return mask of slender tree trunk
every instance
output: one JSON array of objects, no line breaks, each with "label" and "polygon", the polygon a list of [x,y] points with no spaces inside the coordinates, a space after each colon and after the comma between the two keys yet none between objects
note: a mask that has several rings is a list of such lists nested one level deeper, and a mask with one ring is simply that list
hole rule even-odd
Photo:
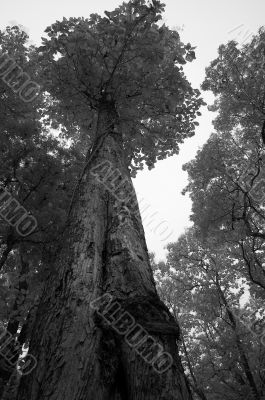
[{"label": "slender tree trunk", "polygon": [[[132,200],[124,206],[115,195],[96,179],[89,171],[106,160],[120,172],[123,178],[128,178],[132,190],[132,185],[127,167],[124,162],[122,136],[117,130],[117,117],[114,107],[106,102],[99,110],[95,145],[93,158],[88,157],[88,164],[76,194],[60,253],[54,265],[54,274],[50,277],[39,306],[29,351],[36,357],[38,364],[32,373],[22,378],[18,396],[19,400],[155,400],[190,400],[191,396],[178,354],[176,343],[178,328],[168,310],[160,301],[156,291],[138,208],[136,212],[132,210]],[[161,375],[142,359],[110,325],[106,325],[91,306],[91,302],[107,292],[122,305],[122,309],[133,314],[137,323],[143,326],[153,338],[163,344],[164,349],[173,356],[173,365]],[[120,184],[119,173],[115,183]]]},{"label": "slender tree trunk", "polygon": [[193,369],[185,343],[185,340],[182,336],[182,342],[185,355],[188,365],[188,367],[190,371],[191,377],[193,381],[193,385],[191,384],[192,387],[194,391],[199,397],[202,400],[207,400],[207,398],[203,390],[198,383],[197,379],[194,373]]},{"label": "slender tree trunk", "polygon": [[253,397],[257,400],[261,399],[255,380],[250,367],[242,342],[238,334],[236,320],[233,314],[230,309],[220,285],[219,282],[218,276],[217,275],[216,283],[219,293],[227,312],[228,317],[230,321],[232,330],[233,330],[235,337],[236,344],[241,361],[244,372],[250,387],[253,393]]}]

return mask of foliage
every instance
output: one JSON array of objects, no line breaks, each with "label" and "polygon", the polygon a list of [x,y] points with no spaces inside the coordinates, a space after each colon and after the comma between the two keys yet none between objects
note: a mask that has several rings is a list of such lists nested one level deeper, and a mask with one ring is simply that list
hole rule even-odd
[{"label": "foliage", "polygon": [[[69,147],[52,135],[42,123],[41,114],[44,100],[43,96],[39,96],[33,103],[25,103],[2,79],[0,83],[1,109],[1,136],[0,185],[6,189],[21,205],[37,219],[37,229],[29,236],[23,237],[18,234],[16,229],[2,219],[0,226],[0,269],[2,269],[0,293],[0,319],[6,321],[10,319],[15,304],[21,295],[18,283],[26,279],[28,287],[21,303],[19,321],[25,320],[28,310],[39,291],[39,285],[43,278],[44,266],[49,264],[50,255],[56,248],[58,237],[65,223],[72,191],[73,183],[78,175],[83,157],[73,146]],[[33,77],[33,61],[36,54],[35,49],[27,45],[28,36],[16,27],[8,28],[0,34],[0,46],[3,53],[8,54],[15,60],[22,69]],[[21,273],[21,256],[29,266],[27,272]]]},{"label": "foliage", "polygon": [[[250,42],[241,47],[234,41],[219,47],[218,56],[206,70],[206,76],[201,88],[211,90],[216,97],[215,103],[207,108],[217,113],[214,123],[215,131],[193,159],[182,168],[188,172],[188,184],[182,194],[189,193],[192,200],[192,212],[191,219],[194,225],[174,243],[169,245],[167,261],[153,265],[159,293],[180,323],[182,330],[182,341],[181,346],[185,369],[196,399],[209,400],[227,399],[231,400],[246,399],[260,399],[264,397],[265,377],[265,349],[260,336],[255,333],[254,325],[260,326],[260,332],[264,333],[264,299],[265,291],[264,248],[264,238],[265,198],[264,193],[265,93],[264,82],[265,38],[264,29],[260,29]],[[244,320],[238,317],[242,311],[249,317]]]},{"label": "foliage", "polygon": [[155,274],[159,293],[180,323],[182,330],[181,350],[184,361],[184,366],[196,399],[220,400],[224,398],[235,400],[250,398],[252,389],[247,370],[247,365],[261,395],[265,381],[264,364],[265,348],[257,338],[236,317],[240,311],[248,307],[249,312],[260,308],[263,303],[256,300],[248,301],[248,292],[245,277],[237,267],[237,260],[233,258],[230,249],[219,245],[212,240],[202,242],[197,235],[198,233],[191,227],[176,243],[168,245],[168,252],[167,262],[156,265]]},{"label": "foliage", "polygon": [[248,136],[253,137],[258,129],[261,135],[262,133],[265,114],[264,106],[265,96],[264,98],[265,89],[264,76],[265,72],[264,68],[265,56],[265,31],[262,27],[257,34],[247,43],[241,47],[234,41],[232,41],[225,45],[220,46],[218,52],[218,58],[212,61],[210,65],[206,70],[206,77],[202,85],[203,90],[211,90],[217,97],[213,106],[209,109],[213,111],[218,111],[218,115],[214,124],[215,129],[219,132],[231,131],[238,127],[243,128],[243,132],[242,136]]},{"label": "foliage", "polygon": [[41,65],[40,78],[45,89],[50,95],[50,104],[48,111],[54,126],[61,124],[62,132],[71,137],[82,137],[88,145],[94,142],[93,136],[96,114],[102,102],[111,102],[115,105],[123,135],[124,150],[133,174],[146,163],[149,168],[153,167],[156,161],[177,153],[184,139],[193,135],[199,108],[203,103],[198,90],[193,88],[184,76],[183,64],[195,58],[194,48],[190,44],[184,45],[180,40],[178,33],[159,23],[164,6],[158,1],[148,4],[143,0],[134,0],[123,4],[112,12],[106,12],[104,17],[92,13],[89,19],[81,18],[71,18],[58,21],[46,30],[48,38],[43,39],[43,45],[39,49],[39,58]]},{"label": "foliage", "polygon": [[265,274],[262,261],[264,249],[264,209],[264,128],[264,101],[265,97],[264,78],[264,68],[260,68],[264,60],[264,30],[260,29],[259,33],[247,44],[240,48],[234,41],[219,47],[219,56],[206,70],[206,78],[201,88],[212,91],[217,97],[214,105],[209,108],[218,112],[214,125],[216,130],[194,159],[183,167],[189,174],[189,183],[182,193],[189,192],[193,203],[191,218],[204,236],[214,235],[221,242],[234,244],[245,263],[246,272],[250,280],[264,289],[265,279]]}]

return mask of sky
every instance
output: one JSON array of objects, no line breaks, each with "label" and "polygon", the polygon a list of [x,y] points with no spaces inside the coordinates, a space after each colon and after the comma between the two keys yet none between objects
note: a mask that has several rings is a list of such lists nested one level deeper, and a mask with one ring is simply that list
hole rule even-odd
[{"label": "sky", "polygon": [[[203,107],[201,111],[202,115],[198,120],[199,124],[194,137],[186,140],[181,146],[179,155],[158,162],[153,170],[146,170],[139,172],[134,182],[139,202],[149,251],[155,253],[157,260],[165,260],[166,254],[166,245],[170,242],[175,242],[178,238],[191,224],[189,217],[191,213],[191,202],[188,195],[184,196],[180,193],[187,184],[187,173],[182,170],[182,165],[195,157],[196,153],[203,145],[213,131],[212,121],[214,114]],[[218,46],[230,40],[235,40],[242,44],[247,42],[253,34],[257,33],[258,28],[264,25],[265,5],[265,0],[199,0],[182,1],[178,0],[163,0],[166,6],[163,18],[168,27],[178,29],[182,41],[196,47],[196,60],[185,66],[186,75],[194,88],[199,88],[204,78],[205,69],[217,55]],[[94,2],[83,0],[17,0],[8,1],[0,0],[1,9],[0,18],[0,29],[4,29],[8,25],[22,25],[29,35],[30,39],[34,44],[39,45],[45,29],[54,22],[65,17],[88,17],[90,13],[97,13],[101,14],[106,10],[110,11],[121,4],[121,0],[98,0]],[[214,101],[212,94],[208,92],[202,94],[208,105]]]}]

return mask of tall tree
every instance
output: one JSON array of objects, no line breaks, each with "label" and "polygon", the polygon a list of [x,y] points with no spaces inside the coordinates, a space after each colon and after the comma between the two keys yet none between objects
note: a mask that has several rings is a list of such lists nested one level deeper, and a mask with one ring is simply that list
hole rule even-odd
[{"label": "tall tree", "polygon": [[[37,358],[38,364],[33,372],[22,379],[18,399],[42,400],[47,397],[52,400],[102,399],[190,399],[191,395],[181,365],[176,345],[179,329],[168,309],[159,299],[156,291],[135,194],[130,175],[146,163],[150,169],[156,161],[178,152],[178,144],[194,133],[194,119],[202,101],[197,90],[193,90],[184,75],[182,64],[194,58],[194,52],[190,45],[184,46],[180,41],[178,33],[158,24],[164,6],[158,1],[149,2],[137,0],[124,4],[112,12],[105,12],[105,18],[92,13],[90,19],[72,18],[56,23],[47,29],[48,37],[40,49],[41,75],[44,89],[49,93],[50,115],[54,125],[63,126],[63,133],[85,136],[90,147],[84,168],[74,192],[60,253],[54,262],[54,269],[47,283],[38,311],[29,350]],[[110,294],[121,306],[121,310],[126,311],[150,334],[139,344],[152,362],[147,363],[132,350],[112,326],[107,325],[90,304],[103,294]],[[152,367],[157,357],[156,350],[157,344],[161,344],[173,359],[173,365],[161,375]],[[128,321],[122,321],[120,331],[128,326]]]}]

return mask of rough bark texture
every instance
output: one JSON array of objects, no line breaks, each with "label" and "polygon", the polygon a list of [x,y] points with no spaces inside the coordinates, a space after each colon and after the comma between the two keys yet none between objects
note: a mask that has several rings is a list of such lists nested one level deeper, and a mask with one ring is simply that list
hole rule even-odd
[{"label": "rough bark texture", "polygon": [[[101,140],[102,144],[88,164],[77,192],[63,241],[63,245],[41,300],[37,315],[29,350],[37,359],[37,367],[31,374],[22,378],[17,400],[159,400],[190,400],[191,396],[178,355],[176,340],[178,328],[168,311],[158,298],[148,256],[144,233],[140,219],[134,212],[124,215],[123,205],[89,171],[104,160],[109,160],[124,176],[130,177],[123,158],[122,136],[116,127],[117,118],[114,108],[109,104],[103,104],[99,112],[95,148]],[[122,336],[117,333],[109,326],[104,325],[95,311],[90,307],[90,303],[104,293],[109,293],[122,304],[122,307],[134,315],[137,323],[142,324],[151,335],[161,343],[174,359],[173,366],[163,374],[159,374],[129,347]]]}]

